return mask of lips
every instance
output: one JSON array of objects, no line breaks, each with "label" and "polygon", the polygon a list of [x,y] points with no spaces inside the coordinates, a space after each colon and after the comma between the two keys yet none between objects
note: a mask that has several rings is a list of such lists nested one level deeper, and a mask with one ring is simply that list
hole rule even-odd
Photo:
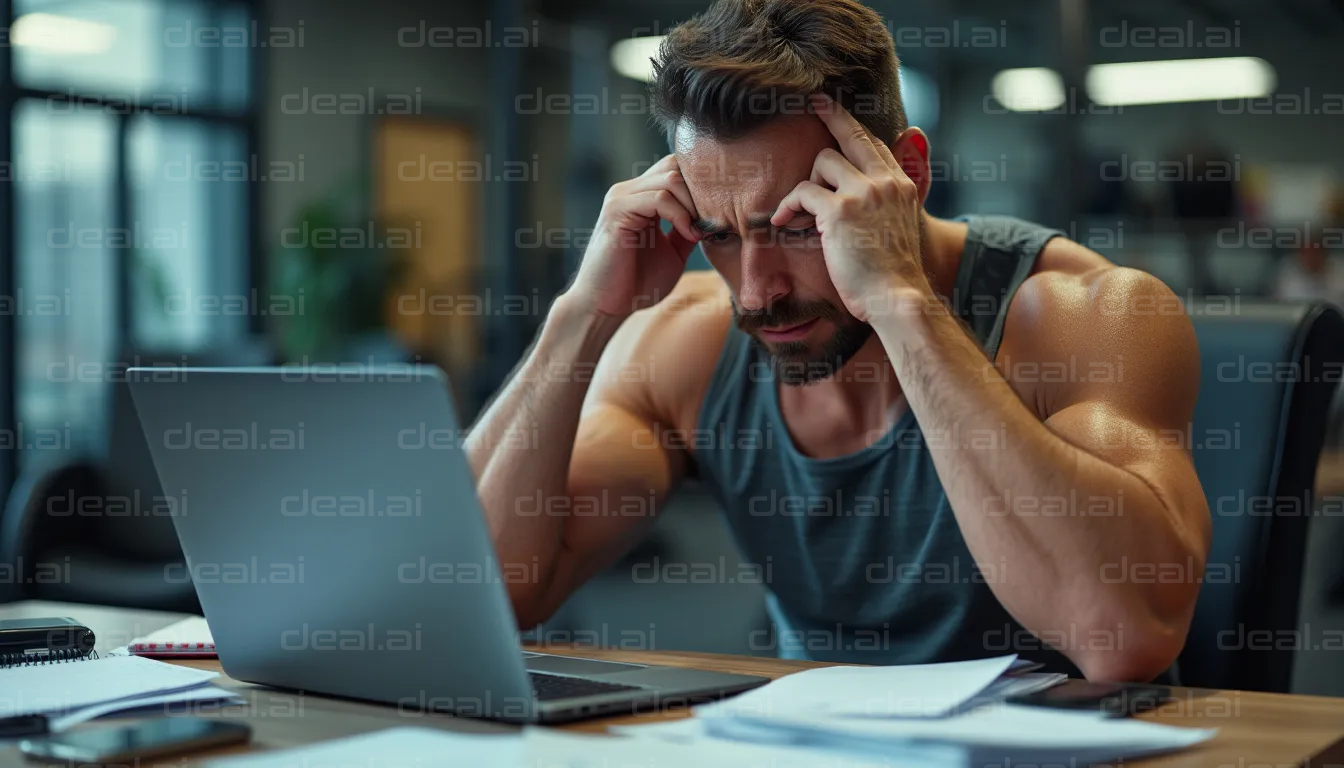
[{"label": "lips", "polygon": [[783,328],[773,329],[761,328],[758,332],[761,337],[767,341],[778,342],[796,341],[805,337],[819,321],[818,317],[806,322]]}]

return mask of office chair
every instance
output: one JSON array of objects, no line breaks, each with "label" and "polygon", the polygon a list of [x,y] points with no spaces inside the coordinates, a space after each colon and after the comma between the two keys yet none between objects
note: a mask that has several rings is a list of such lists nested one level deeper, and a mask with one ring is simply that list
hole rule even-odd
[{"label": "office chair", "polygon": [[[23,471],[10,492],[0,523],[0,566],[7,565],[18,576],[0,600],[37,599],[200,613],[200,607],[172,525],[170,504],[185,503],[180,490],[162,490],[126,382],[110,383],[107,444],[97,453],[44,465],[39,454]],[[123,356],[122,360],[150,366],[156,361],[176,365],[267,365],[273,360],[266,345],[255,344],[205,355],[189,356]]]},{"label": "office chair", "polygon": [[1201,354],[1201,386],[1192,428],[1194,463],[1209,503],[1212,520],[1212,548],[1186,645],[1177,662],[1181,684],[1211,688],[1288,692],[1291,680],[1308,522],[1313,509],[1315,474],[1327,424],[1326,416],[1344,364],[1344,316],[1333,305],[1321,302],[1283,303],[1237,299],[1239,306],[1229,308],[1220,303],[1195,303],[1189,307]]}]

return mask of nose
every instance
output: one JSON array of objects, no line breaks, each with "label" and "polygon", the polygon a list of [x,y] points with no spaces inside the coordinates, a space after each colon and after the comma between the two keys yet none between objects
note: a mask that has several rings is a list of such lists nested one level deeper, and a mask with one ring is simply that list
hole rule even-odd
[{"label": "nose", "polygon": [[757,311],[768,308],[776,301],[789,293],[789,287],[784,260],[772,244],[758,241],[766,238],[749,237],[744,239],[740,253],[741,283],[738,300],[740,308],[745,311]]}]

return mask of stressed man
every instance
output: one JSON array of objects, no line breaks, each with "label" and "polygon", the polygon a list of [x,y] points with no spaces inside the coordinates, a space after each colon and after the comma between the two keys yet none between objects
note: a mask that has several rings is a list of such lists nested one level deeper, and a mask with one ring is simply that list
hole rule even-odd
[{"label": "stressed man", "polygon": [[[893,41],[878,15],[853,0],[722,0],[670,33],[658,56],[652,96],[674,151],[640,176],[610,188],[577,276],[552,307],[532,349],[471,431],[470,458],[502,564],[525,563],[539,578],[511,580],[509,592],[521,626],[542,622],[579,586],[637,542],[651,520],[650,506],[621,500],[664,499],[686,477],[697,476],[717,498],[746,560],[769,565],[768,607],[787,656],[882,664],[959,660],[1015,652],[1091,679],[1148,680],[1169,669],[1185,641],[1209,544],[1210,516],[1185,439],[1198,389],[1198,348],[1189,322],[1167,287],[1146,273],[1120,268],[1053,230],[1001,216],[936,219],[922,210],[930,185],[929,140],[904,118]],[[1183,579],[1128,578],[1134,564],[1182,568]],[[699,245],[714,271],[685,273],[686,260]]]}]

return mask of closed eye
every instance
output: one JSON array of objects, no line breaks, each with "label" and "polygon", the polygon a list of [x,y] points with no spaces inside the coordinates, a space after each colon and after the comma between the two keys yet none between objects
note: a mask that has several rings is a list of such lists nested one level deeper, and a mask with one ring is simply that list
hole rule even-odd
[{"label": "closed eye", "polygon": [[815,226],[804,228],[783,228],[781,231],[783,238],[787,240],[804,240],[820,235],[819,231]]}]

